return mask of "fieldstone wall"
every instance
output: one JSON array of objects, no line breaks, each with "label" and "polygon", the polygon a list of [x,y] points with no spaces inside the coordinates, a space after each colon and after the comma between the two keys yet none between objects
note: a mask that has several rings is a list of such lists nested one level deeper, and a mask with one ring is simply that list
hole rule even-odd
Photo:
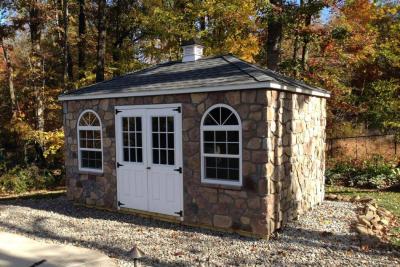
[{"label": "fieldstone wall", "polygon": [[[115,158],[115,141],[114,106],[131,105],[177,103],[182,103],[184,206],[184,223],[247,232],[260,236],[266,236],[289,220],[321,201],[323,196],[325,105],[325,99],[261,89],[253,90],[138,97],[64,102],[64,123],[66,147],[65,151],[67,183],[67,195],[70,200],[83,204],[115,209],[117,205]],[[243,187],[233,187],[202,184],[200,170],[200,121],[206,109],[217,103],[224,103],[233,107],[242,119],[243,155]],[[103,138],[104,172],[99,174],[78,171],[77,131],[76,126],[79,115],[86,109],[91,109],[97,112],[102,120]]]},{"label": "fieldstone wall", "polygon": [[301,214],[323,201],[324,195],[325,148],[326,104],[326,99],[306,95],[294,94],[276,91],[267,91],[267,121],[268,125],[266,138],[268,161],[267,166],[268,188],[266,200],[267,210],[268,234],[283,226],[290,220],[295,219]]}]

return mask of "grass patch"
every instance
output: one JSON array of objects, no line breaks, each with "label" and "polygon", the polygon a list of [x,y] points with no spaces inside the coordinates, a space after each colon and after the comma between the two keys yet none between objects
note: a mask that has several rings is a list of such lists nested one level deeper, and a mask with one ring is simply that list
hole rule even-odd
[{"label": "grass patch", "polygon": [[[347,187],[337,186],[326,186],[326,193],[339,194],[343,195],[354,196],[358,195],[361,197],[372,197],[377,201],[378,205],[390,211],[400,220],[400,192],[378,191],[380,190],[363,189]],[[400,246],[400,238],[393,238],[391,242],[395,245]],[[400,234],[400,228],[398,227],[393,229],[394,233]]]}]

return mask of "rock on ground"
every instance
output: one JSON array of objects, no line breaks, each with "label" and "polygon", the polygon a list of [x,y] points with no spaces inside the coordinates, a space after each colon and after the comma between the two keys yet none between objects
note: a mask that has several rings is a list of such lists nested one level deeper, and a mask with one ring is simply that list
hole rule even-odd
[{"label": "rock on ground", "polygon": [[366,251],[360,249],[359,239],[350,226],[356,218],[356,205],[351,203],[327,201],[301,217],[298,221],[291,223],[268,241],[242,237],[238,235],[218,232],[141,218],[136,216],[109,212],[75,206],[64,197],[51,199],[32,199],[5,201],[0,202],[0,231],[16,232],[40,240],[44,240],[56,243],[68,243],[78,246],[97,249],[118,260],[119,266],[133,266],[133,261],[129,256],[128,251],[136,244],[146,254],[141,261],[142,265],[159,266],[191,266],[268,265],[280,266],[284,265],[361,266],[400,266],[400,253],[394,249],[377,249]]}]

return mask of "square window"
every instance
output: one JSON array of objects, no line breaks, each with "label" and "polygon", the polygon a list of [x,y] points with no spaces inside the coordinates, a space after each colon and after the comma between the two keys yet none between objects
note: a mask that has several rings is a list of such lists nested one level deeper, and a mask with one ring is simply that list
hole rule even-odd
[{"label": "square window", "polygon": [[207,167],[214,167],[214,169],[217,165],[216,158],[212,157],[205,157],[205,163]]},{"label": "square window", "polygon": [[222,168],[217,168],[217,178],[222,180],[226,180],[229,179],[228,173],[228,169]]}]

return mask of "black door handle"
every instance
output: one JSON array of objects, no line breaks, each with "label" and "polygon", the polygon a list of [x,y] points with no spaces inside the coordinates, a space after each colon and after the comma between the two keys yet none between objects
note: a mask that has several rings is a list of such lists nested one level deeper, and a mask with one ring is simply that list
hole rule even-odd
[{"label": "black door handle", "polygon": [[179,169],[174,169],[174,171],[176,171],[180,173],[182,173],[182,167],[177,168]]}]

